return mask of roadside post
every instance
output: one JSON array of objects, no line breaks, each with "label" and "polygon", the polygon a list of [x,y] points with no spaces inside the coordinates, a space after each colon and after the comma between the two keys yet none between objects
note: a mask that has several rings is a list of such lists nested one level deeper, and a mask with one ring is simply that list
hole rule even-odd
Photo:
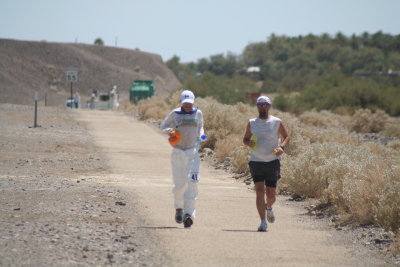
[{"label": "roadside post", "polygon": [[78,81],[78,69],[74,67],[68,67],[66,71],[66,78],[68,83],[69,81],[70,85],[70,92],[71,96],[70,97],[71,105],[71,109],[73,109],[73,83]]},{"label": "roadside post", "polygon": [[39,91],[37,90],[35,90],[34,100],[35,100],[34,116],[34,126],[32,127],[36,128],[37,126],[37,104],[39,97]]},{"label": "roadside post", "polygon": [[45,104],[44,102],[45,106],[47,106],[48,102],[47,100],[48,94],[48,90],[46,87],[45,92]]}]

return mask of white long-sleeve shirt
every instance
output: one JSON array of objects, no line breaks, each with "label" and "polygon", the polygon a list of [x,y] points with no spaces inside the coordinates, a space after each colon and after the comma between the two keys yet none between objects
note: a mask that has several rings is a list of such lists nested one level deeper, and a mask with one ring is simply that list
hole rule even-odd
[{"label": "white long-sleeve shirt", "polygon": [[178,130],[181,134],[181,138],[178,143],[175,147],[181,149],[186,149],[193,148],[196,144],[202,134],[204,134],[203,121],[203,115],[200,109],[193,109],[189,112],[185,112],[182,107],[172,110],[160,125],[161,130],[166,131],[169,129]]}]

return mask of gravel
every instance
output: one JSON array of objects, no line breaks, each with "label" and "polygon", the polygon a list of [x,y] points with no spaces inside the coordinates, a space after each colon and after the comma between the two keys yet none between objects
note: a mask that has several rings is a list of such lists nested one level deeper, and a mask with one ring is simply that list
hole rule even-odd
[{"label": "gravel", "polygon": [[94,144],[84,125],[74,120],[74,111],[62,108],[48,107],[39,107],[38,118],[39,127],[33,128],[33,107],[0,103],[0,266],[46,266],[57,265],[68,266],[107,265],[130,266],[160,266],[169,261],[162,250],[157,247],[157,238],[145,228],[141,228],[143,218],[135,208],[135,197],[132,193],[103,182],[112,179],[104,156]]}]

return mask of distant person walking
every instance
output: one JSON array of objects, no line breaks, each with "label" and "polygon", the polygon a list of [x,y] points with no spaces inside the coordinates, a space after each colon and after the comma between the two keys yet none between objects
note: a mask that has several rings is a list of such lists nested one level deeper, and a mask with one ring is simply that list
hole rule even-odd
[{"label": "distant person walking", "polygon": [[78,109],[79,107],[80,109],[80,96],[78,92],[76,92],[74,96],[73,101],[74,107]]},{"label": "distant person walking", "polygon": [[256,205],[261,221],[258,231],[265,232],[267,228],[266,215],[268,222],[273,223],[276,219],[272,208],[276,198],[276,190],[277,182],[280,177],[280,157],[284,152],[285,146],[287,146],[290,138],[286,129],[280,119],[269,114],[272,103],[267,96],[260,96],[257,100],[258,117],[249,120],[243,140],[243,143],[252,149],[249,164],[250,172],[252,176],[255,187],[256,195]]},{"label": "distant person walking", "polygon": [[161,130],[169,134],[169,140],[173,148],[171,156],[172,171],[174,187],[173,187],[175,214],[175,219],[178,224],[183,222],[185,229],[192,226],[195,215],[195,204],[198,194],[197,184],[200,179],[199,171],[200,159],[198,151],[200,137],[204,134],[203,121],[203,115],[201,110],[193,107],[195,96],[191,91],[186,90],[181,93],[180,99],[181,103],[181,107],[172,110],[160,126]]},{"label": "distant person walking", "polygon": [[95,104],[96,94],[93,92],[90,99],[90,109],[94,109]]}]

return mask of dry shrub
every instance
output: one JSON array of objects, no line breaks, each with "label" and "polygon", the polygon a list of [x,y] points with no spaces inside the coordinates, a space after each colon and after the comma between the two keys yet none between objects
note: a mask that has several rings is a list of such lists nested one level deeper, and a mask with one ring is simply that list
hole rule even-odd
[{"label": "dry shrub", "polygon": [[241,145],[242,141],[242,136],[241,136],[237,134],[232,134],[225,137],[226,138],[216,140],[215,149],[215,155],[220,162],[225,161],[223,160],[227,157],[231,157],[236,147]]},{"label": "dry shrub", "polygon": [[339,107],[338,107],[334,109],[334,113],[340,115],[345,116],[349,116],[354,112],[352,112],[350,107],[347,107],[341,106]]},{"label": "dry shrub", "polygon": [[256,108],[253,106],[249,106],[251,105],[245,104],[240,102],[235,105],[234,106],[236,110],[242,118],[243,117],[244,117],[248,119],[252,118],[256,116],[257,112]]},{"label": "dry shrub", "polygon": [[386,136],[400,138],[400,123],[396,123],[398,124],[387,124],[384,129],[380,134],[384,136]]},{"label": "dry shrub", "polygon": [[[242,113],[238,112],[236,106],[228,105],[221,104],[212,98],[208,98],[202,99],[200,98],[196,100],[196,103],[203,113],[204,117],[204,126],[206,133],[209,137],[207,144],[210,148],[215,148],[217,140],[223,140],[228,136],[232,134],[238,134],[243,135],[249,118],[246,118]],[[236,144],[232,142],[232,151],[233,149]],[[241,140],[239,144],[242,144]]]},{"label": "dry shrub", "polygon": [[398,150],[394,149],[390,146],[395,146],[396,142],[396,139],[395,141],[391,141],[395,144],[394,145],[390,145],[390,143],[387,144],[389,145],[384,145],[380,143],[374,142],[364,142],[363,145],[369,148],[370,151],[375,154],[386,160],[391,162],[393,164],[399,163],[398,161],[400,154],[400,150]]},{"label": "dry shrub", "polygon": [[232,156],[233,160],[232,159],[233,171],[236,173],[245,174],[249,174],[248,157],[249,159],[249,150],[247,147],[243,146],[237,146],[233,152]]},{"label": "dry shrub", "polygon": [[[367,224],[374,222],[374,215],[373,208],[379,199],[378,193],[385,185],[387,175],[385,172],[387,166],[384,161],[376,162],[376,157],[367,156],[363,161],[353,162],[347,155],[340,159],[340,164],[332,164],[328,163],[320,174],[324,175],[330,181],[323,198],[329,203],[333,203],[337,211],[346,218],[360,223]],[[342,176],[336,176],[335,168],[337,169],[341,168]],[[364,153],[361,149],[355,153]]]},{"label": "dry shrub", "polygon": [[319,198],[326,203],[333,203],[337,211],[343,214],[349,214],[351,219],[364,223],[371,223],[374,219],[374,214],[372,209],[377,202],[379,198],[376,193],[380,191],[390,179],[388,172],[392,168],[385,160],[374,154],[366,147],[362,146],[356,146],[333,143],[327,143],[325,144],[312,144],[302,153],[296,157],[285,157],[283,163],[286,167],[282,169],[283,182],[288,190],[302,197],[314,197]]},{"label": "dry shrub", "polygon": [[158,121],[162,121],[169,113],[171,110],[170,106],[166,103],[164,99],[157,97],[153,97],[151,98],[146,99],[139,101],[139,102],[137,106],[137,112],[140,119],[143,120],[153,119]]},{"label": "dry shrub", "polygon": [[310,143],[325,143],[330,142],[346,144],[359,144],[359,140],[356,134],[349,133],[348,131],[342,128],[333,127],[327,128],[321,128],[310,126],[306,127],[302,127],[302,132],[303,138],[308,139]]},{"label": "dry shrub", "polygon": [[392,241],[391,247],[391,251],[392,251],[394,255],[399,255],[400,253],[400,233],[394,234],[396,233],[390,232],[389,231],[389,236]]},{"label": "dry shrub", "polygon": [[286,184],[288,190],[301,197],[321,197],[328,184],[324,179],[315,175],[315,169],[319,166],[323,165],[325,160],[330,157],[325,154],[323,145],[317,144],[312,144],[303,152],[295,156],[287,156],[283,158],[283,165],[286,167],[281,170],[284,180],[281,181]]},{"label": "dry shrub", "polygon": [[389,142],[388,143],[387,145],[388,147],[389,148],[396,151],[400,151],[400,140],[394,140]]},{"label": "dry shrub", "polygon": [[315,111],[309,111],[305,112],[299,116],[300,121],[305,124],[314,126],[323,127],[341,126],[343,121],[347,117],[343,116],[337,115],[329,111],[323,110],[319,112]]},{"label": "dry shrub", "polygon": [[219,162],[223,162],[225,158],[229,157],[232,158],[232,171],[236,173],[249,173],[248,162],[249,152],[249,148],[240,144],[242,144],[242,136],[238,134],[233,134],[235,135],[230,135],[223,139],[216,140],[215,154]]},{"label": "dry shrub", "polygon": [[377,110],[374,114],[368,109],[358,109],[352,117],[349,127],[350,130],[353,131],[363,133],[377,133],[383,130],[388,119],[388,115],[382,110]]},{"label": "dry shrub", "polygon": [[[179,107],[181,105],[180,100],[180,96],[183,91],[183,89],[179,90],[177,90],[173,92],[167,100],[168,104],[172,107]],[[194,103],[197,104],[197,101]]]},{"label": "dry shrub", "polygon": [[391,183],[387,184],[379,195],[379,200],[376,206],[375,212],[376,214],[376,220],[381,226],[385,228],[385,230],[392,231],[400,235],[400,179],[399,177],[400,173],[400,169],[397,173],[398,181]]},{"label": "dry shrub", "polygon": [[122,102],[122,100],[119,104],[119,105],[118,109],[122,111],[128,112],[136,110],[136,105],[130,102],[124,101],[126,102]]},{"label": "dry shrub", "polygon": [[282,112],[274,112],[273,115],[281,119],[287,130],[290,137],[290,144],[285,149],[285,153],[292,156],[297,155],[303,152],[306,147],[310,144],[310,140],[306,136],[305,132],[305,128],[298,118],[288,113]]}]

